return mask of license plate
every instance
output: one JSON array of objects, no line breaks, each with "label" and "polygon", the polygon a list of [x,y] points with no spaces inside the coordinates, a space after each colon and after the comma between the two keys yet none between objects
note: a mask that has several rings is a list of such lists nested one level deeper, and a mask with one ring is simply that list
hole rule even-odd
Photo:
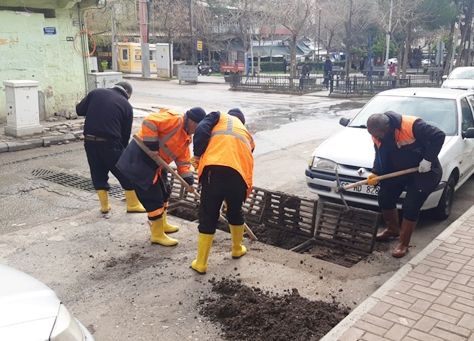
[{"label": "license plate", "polygon": [[[348,190],[349,191],[363,194],[378,195],[379,190],[379,186],[364,185],[360,185],[358,186],[357,186]],[[341,186],[345,186],[350,184],[352,183],[346,182],[341,182]]]}]

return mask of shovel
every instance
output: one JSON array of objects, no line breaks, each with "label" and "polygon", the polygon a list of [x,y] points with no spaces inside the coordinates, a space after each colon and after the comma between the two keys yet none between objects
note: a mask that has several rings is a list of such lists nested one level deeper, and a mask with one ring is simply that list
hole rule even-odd
[{"label": "shovel", "polygon": [[[137,135],[134,135],[133,138],[142,151],[146,153],[158,166],[163,166],[167,170],[175,177],[177,178],[180,183],[184,186],[188,192],[193,193],[200,199],[200,195],[199,194],[194,187],[189,185],[174,169],[170,166],[156,153],[150,150]],[[244,227],[250,239],[253,241],[259,240],[256,236],[246,223],[244,223]],[[228,223],[225,217],[221,213],[220,216],[226,223]]]},{"label": "shovel", "polygon": [[[390,173],[375,177],[374,179],[378,181],[379,183],[382,179],[383,180],[400,176],[417,172],[418,171],[418,167],[415,167],[407,169]],[[368,184],[368,179],[366,179],[354,183],[343,186],[339,186],[336,191],[338,192],[348,190],[356,187],[361,185],[365,185]]]}]

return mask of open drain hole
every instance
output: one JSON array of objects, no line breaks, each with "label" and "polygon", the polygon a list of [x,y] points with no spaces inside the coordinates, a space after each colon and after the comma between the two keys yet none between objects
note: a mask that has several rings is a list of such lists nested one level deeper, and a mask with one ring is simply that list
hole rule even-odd
[{"label": "open drain hole", "polygon": [[[310,199],[254,187],[250,196],[244,204],[243,209],[246,221],[258,238],[260,242],[277,247],[302,253],[307,253],[317,258],[347,267],[351,267],[371,253],[373,249],[375,233],[372,219],[368,219],[365,212],[360,212],[349,219],[341,219],[338,207],[331,203],[322,204]],[[169,214],[191,221],[198,221],[198,198],[191,193],[187,193],[177,180],[170,178],[172,189]],[[31,174],[38,178],[68,187],[91,192],[95,192],[90,178],[46,169],[34,169]],[[109,195],[120,200],[124,199],[123,189],[118,185],[112,185],[109,191]],[[230,232],[226,224],[220,223],[218,228],[225,231]]]}]

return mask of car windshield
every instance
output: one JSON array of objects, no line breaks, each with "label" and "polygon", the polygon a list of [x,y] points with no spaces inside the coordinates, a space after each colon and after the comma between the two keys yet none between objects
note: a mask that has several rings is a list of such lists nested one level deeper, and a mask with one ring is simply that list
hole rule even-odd
[{"label": "car windshield", "polygon": [[414,97],[392,96],[375,96],[357,115],[350,123],[348,127],[361,128],[366,128],[366,124],[368,117],[375,113],[383,113],[387,111],[393,111],[397,113],[414,116],[421,118],[428,123],[433,125],[444,131],[447,136],[457,135],[456,100],[452,99]]},{"label": "car windshield", "polygon": [[448,78],[451,79],[474,79],[474,68],[455,68],[451,73]]}]

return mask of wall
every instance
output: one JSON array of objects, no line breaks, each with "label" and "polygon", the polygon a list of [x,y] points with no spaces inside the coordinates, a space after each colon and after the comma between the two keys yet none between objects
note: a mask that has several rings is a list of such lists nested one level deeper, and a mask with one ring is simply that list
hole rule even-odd
[{"label": "wall", "polygon": [[[0,10],[0,122],[4,122],[6,118],[4,80],[13,79],[27,79],[39,81],[40,95],[40,103],[45,106],[39,110],[47,117],[61,112],[74,111],[75,104],[84,96],[86,89],[84,73],[84,68],[79,31],[77,6],[70,10],[56,10],[56,18],[45,18],[43,14]],[[56,34],[48,35],[42,30],[46,27],[56,27]],[[67,37],[71,37],[75,41],[67,41]]]}]

